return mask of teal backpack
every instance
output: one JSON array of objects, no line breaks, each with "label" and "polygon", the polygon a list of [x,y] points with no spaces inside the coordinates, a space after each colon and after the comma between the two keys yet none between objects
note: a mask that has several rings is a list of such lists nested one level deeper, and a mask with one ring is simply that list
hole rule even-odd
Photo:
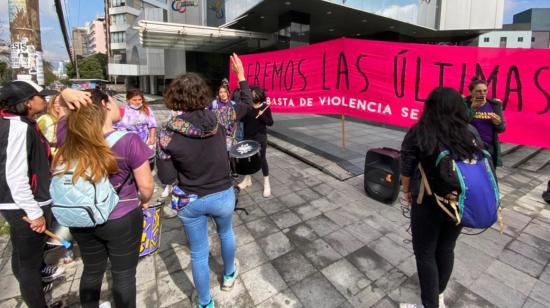
[{"label": "teal backpack", "polygon": [[[50,193],[53,201],[52,212],[59,224],[69,227],[94,227],[102,224],[106,222],[110,214],[119,201],[118,194],[107,176],[95,184],[81,177],[74,184],[72,178],[75,168],[74,166],[66,173],[62,175],[54,175],[50,185]],[[107,143],[111,147],[127,133],[120,131],[115,131],[106,138]],[[65,166],[60,166],[59,170],[63,170]]]}]

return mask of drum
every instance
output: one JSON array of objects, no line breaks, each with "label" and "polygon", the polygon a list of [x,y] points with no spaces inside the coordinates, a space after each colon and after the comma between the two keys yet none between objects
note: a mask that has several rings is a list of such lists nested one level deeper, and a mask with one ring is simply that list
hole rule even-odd
[{"label": "drum", "polygon": [[143,231],[141,241],[140,252],[139,256],[142,257],[154,253],[158,249],[160,245],[161,225],[160,216],[161,218],[161,211],[163,204],[159,202],[150,205],[148,209],[143,210],[143,214],[144,218],[143,223]]},{"label": "drum", "polygon": [[253,174],[257,172],[261,169],[261,159],[260,150],[261,146],[258,142],[251,140],[244,140],[239,142],[232,146],[229,153],[232,167],[233,171],[241,175],[249,175]]}]

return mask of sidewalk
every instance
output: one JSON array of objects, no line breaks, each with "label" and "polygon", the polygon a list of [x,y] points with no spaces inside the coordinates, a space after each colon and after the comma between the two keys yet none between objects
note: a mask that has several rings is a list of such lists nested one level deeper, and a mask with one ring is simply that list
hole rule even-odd
[{"label": "sidewalk", "polygon": [[[396,307],[399,302],[420,302],[418,281],[408,226],[410,221],[402,215],[398,203],[390,206],[371,200],[364,193],[362,175],[355,176],[347,170],[310,150],[315,143],[322,145],[324,139],[328,152],[336,153],[337,135],[330,140],[313,133],[324,128],[324,117],[300,125],[296,122],[291,126],[276,114],[276,129],[288,129],[294,138],[299,131],[312,138],[305,149],[277,138],[271,138],[288,152],[301,155],[318,163],[313,167],[272,147],[268,149],[273,197],[268,199],[261,197],[261,174],[256,174],[253,186],[240,194],[239,205],[248,209],[250,215],[239,214],[234,216],[238,258],[241,264],[240,275],[232,292],[221,292],[219,288],[222,271],[220,250],[214,226],[210,223],[211,267],[212,293],[218,307]],[[507,167],[498,170],[506,228],[501,235],[496,227],[476,236],[460,235],[455,252],[455,267],[446,294],[447,307],[550,307],[550,207],[539,198],[550,174],[549,166],[536,173]],[[190,255],[181,223],[175,218],[162,220],[162,244],[156,254],[142,258],[137,269],[138,307],[190,307],[193,290]],[[373,131],[359,123],[347,123],[348,127],[357,125],[358,132],[348,140],[349,159],[358,171],[367,148],[378,146],[397,146],[404,132]],[[0,237],[0,307],[22,307],[17,283],[11,272],[9,238]],[[79,260],[66,269],[65,279],[58,280],[51,294],[54,299],[63,299],[68,307],[78,307],[78,286],[83,264]],[[106,276],[101,297],[109,300],[111,280]],[[327,171],[336,170],[347,180],[342,181],[319,170],[319,165]],[[160,118],[167,112],[154,110]]]}]

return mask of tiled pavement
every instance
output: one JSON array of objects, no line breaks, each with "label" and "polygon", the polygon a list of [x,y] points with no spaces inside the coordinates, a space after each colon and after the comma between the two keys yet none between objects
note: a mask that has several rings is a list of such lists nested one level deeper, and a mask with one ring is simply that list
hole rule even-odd
[{"label": "tiled pavement", "polygon": [[[260,174],[256,176],[253,186],[240,194],[239,205],[248,209],[250,215],[239,214],[234,216],[237,250],[241,274],[232,292],[220,292],[219,283],[222,269],[219,245],[212,223],[210,229],[212,292],[218,307],[395,307],[400,301],[419,302],[418,282],[408,229],[409,221],[401,213],[398,203],[392,206],[379,203],[364,196],[362,175],[341,181],[279,151],[269,148],[268,153],[271,171],[273,198],[266,199],[261,196]],[[548,166],[537,173],[507,168],[499,169],[506,227],[502,235],[496,227],[476,236],[462,235],[457,243],[454,272],[447,290],[448,307],[550,307],[550,207],[539,198],[550,172]],[[138,267],[138,307],[189,307],[193,291],[189,250],[180,222],[173,218],[163,220],[161,246],[156,254],[142,258]],[[10,249],[7,237],[0,239],[2,255],[0,262],[0,307],[22,307],[17,284],[12,274],[9,261]],[[66,276],[57,282],[51,294],[54,299],[62,299],[70,306],[77,306],[79,278],[82,270],[81,261],[66,267]],[[110,279],[106,276],[102,296],[107,300],[110,296]]]}]

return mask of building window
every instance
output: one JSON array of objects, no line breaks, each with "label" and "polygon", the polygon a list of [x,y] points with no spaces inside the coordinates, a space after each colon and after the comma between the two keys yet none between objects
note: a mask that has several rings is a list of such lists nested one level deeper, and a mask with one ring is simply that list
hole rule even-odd
[{"label": "building window", "polygon": [[535,37],[534,36],[531,38],[531,42],[535,42]]},{"label": "building window", "polygon": [[518,37],[517,40],[519,42],[523,42],[523,37]]},{"label": "building window", "polygon": [[126,24],[127,18],[126,19],[126,14],[116,14],[110,16],[111,20],[111,25],[121,25]]},{"label": "building window", "polygon": [[116,7],[125,6],[126,4],[126,0],[110,0],[111,4],[111,7]]},{"label": "building window", "polygon": [[490,38],[488,37],[484,37],[483,40],[483,42],[487,43],[490,42]]},{"label": "building window", "polygon": [[114,32],[112,33],[111,34],[111,43],[124,43],[125,41],[125,36],[126,32]]},{"label": "building window", "polygon": [[500,42],[506,42],[507,40],[507,38],[505,37],[501,37],[500,40]]}]

